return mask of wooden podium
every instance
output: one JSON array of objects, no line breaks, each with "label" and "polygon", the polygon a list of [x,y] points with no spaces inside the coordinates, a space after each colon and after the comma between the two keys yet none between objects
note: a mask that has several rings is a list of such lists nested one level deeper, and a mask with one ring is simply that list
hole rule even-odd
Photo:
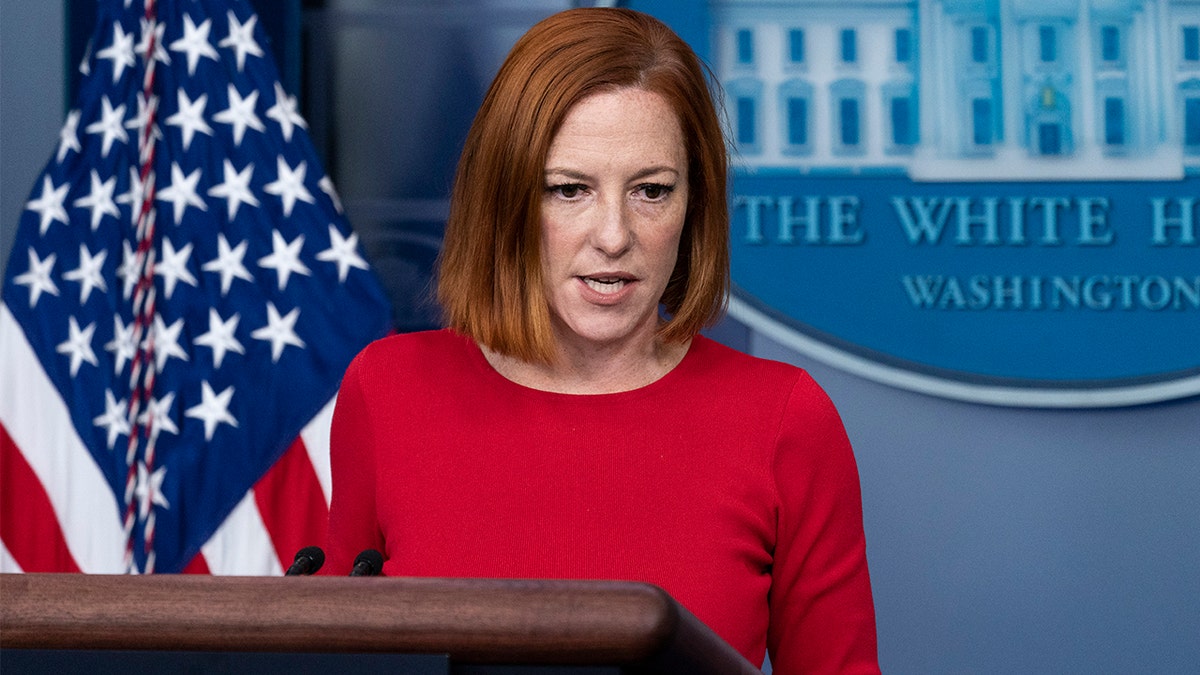
[{"label": "wooden podium", "polygon": [[169,669],[174,673],[223,671],[230,672],[362,672],[482,674],[487,673],[688,673],[721,675],[760,672],[660,588],[642,583],[535,580],[311,577],[223,577],[176,575],[131,576],[60,574],[1,574],[0,579],[0,667],[6,673],[43,668],[46,673],[77,665],[85,673]]}]

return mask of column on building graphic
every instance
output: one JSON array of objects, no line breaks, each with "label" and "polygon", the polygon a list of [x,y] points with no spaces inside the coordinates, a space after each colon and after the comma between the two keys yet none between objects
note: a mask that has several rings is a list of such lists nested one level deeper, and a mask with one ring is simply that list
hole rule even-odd
[{"label": "column on building graphic", "polygon": [[754,1],[720,0],[710,3],[714,24],[714,66],[723,85],[736,161],[747,169],[788,171],[884,169],[902,171],[920,139],[916,73],[918,58],[913,0],[890,0],[865,2],[826,0]]}]

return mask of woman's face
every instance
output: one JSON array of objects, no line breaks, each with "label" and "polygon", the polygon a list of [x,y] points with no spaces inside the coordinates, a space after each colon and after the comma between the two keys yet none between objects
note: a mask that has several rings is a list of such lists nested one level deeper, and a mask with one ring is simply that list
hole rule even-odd
[{"label": "woman's face", "polygon": [[550,146],[545,167],[542,206],[542,272],[556,338],[560,346],[585,350],[653,342],[658,322],[658,306],[676,262],[688,201],[687,155],[677,116],[662,96],[636,87],[591,94],[571,108]]}]

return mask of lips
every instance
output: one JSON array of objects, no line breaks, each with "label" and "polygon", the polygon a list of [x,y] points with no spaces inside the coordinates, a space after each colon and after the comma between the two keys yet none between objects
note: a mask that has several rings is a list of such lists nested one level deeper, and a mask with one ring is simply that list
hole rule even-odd
[{"label": "lips", "polygon": [[602,273],[598,274],[578,277],[588,288],[601,296],[616,297],[632,283],[636,281],[635,277],[622,273]]}]

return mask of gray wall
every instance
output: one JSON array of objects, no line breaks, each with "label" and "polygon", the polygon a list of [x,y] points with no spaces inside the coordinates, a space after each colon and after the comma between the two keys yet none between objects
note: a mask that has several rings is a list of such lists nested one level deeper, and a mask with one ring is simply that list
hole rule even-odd
[{"label": "gray wall", "polygon": [[63,85],[64,59],[63,35],[64,29],[63,3],[58,1],[0,0],[0,265],[6,265],[18,221],[35,180],[57,145],[57,133],[64,119]]},{"label": "gray wall", "polygon": [[[863,486],[868,548],[878,613],[881,661],[887,673],[1195,673],[1200,659],[1200,400],[1108,411],[1046,411],[997,408],[946,401],[879,385],[811,361],[729,321],[716,332],[721,338],[758,355],[793,362],[808,368],[839,405],[856,449]],[[0,0],[0,248],[6,261],[12,233],[36,175],[53,151],[62,117],[62,3]]]}]

